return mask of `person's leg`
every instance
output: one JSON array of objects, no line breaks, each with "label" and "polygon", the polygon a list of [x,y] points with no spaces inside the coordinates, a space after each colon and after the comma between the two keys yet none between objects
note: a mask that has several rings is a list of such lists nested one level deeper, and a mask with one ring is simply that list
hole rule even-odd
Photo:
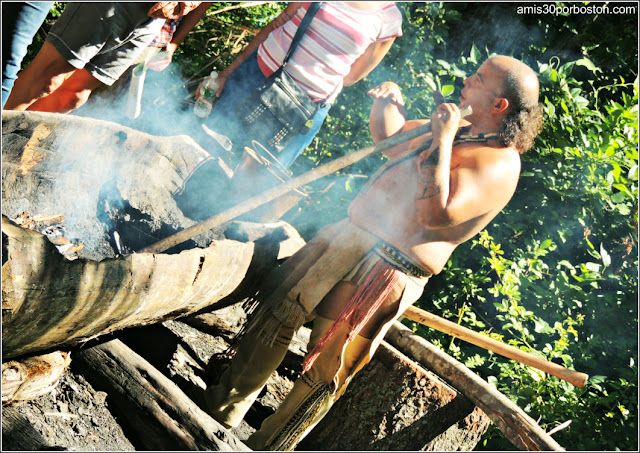
[{"label": "person's leg", "polygon": [[94,89],[103,84],[84,69],[77,69],[54,91],[49,95],[40,99],[29,106],[26,110],[35,111],[64,113],[68,113],[78,108],[86,102]]},{"label": "person's leg", "polygon": [[313,117],[313,125],[307,133],[297,135],[285,148],[281,150],[277,157],[281,165],[288,169],[300,155],[310,144],[321,128],[332,105],[328,104],[317,111]]},{"label": "person's leg", "polygon": [[[16,109],[25,109],[38,100],[50,95],[64,84],[64,90],[49,101],[44,101],[32,106],[30,110],[62,111],[67,112],[83,104],[94,89],[102,82],[110,86],[147,46],[162,26],[165,20],[149,18],[146,13],[150,5],[145,3],[86,2],[82,3],[68,3],[63,13],[53,26],[41,51],[43,57],[34,59],[34,66],[30,72],[19,76],[14,91],[20,86],[21,96],[14,99],[11,95],[6,105]],[[76,69],[84,69],[77,74],[70,77]]]},{"label": "person's leg", "polygon": [[280,330],[273,346],[267,345],[255,335],[249,332],[243,337],[236,353],[229,367],[225,370],[217,384],[208,386],[204,393],[204,398],[209,414],[219,422],[228,428],[238,425],[255,400],[270,376],[284,358],[294,332],[292,328],[283,325]]},{"label": "person's leg", "polygon": [[45,19],[54,2],[8,2],[2,5],[2,107],[3,109],[11,92],[27,50],[35,35]]},{"label": "person's leg", "polygon": [[19,74],[12,91],[5,105],[5,109],[10,110],[25,110],[35,102],[53,93],[68,78],[73,74],[76,68],[67,62],[66,60],[51,43],[45,42],[42,48],[26,69]]},{"label": "person's leg", "polygon": [[[309,370],[296,381],[293,388],[273,415],[267,418],[260,427],[246,442],[249,447],[255,450],[292,450],[328,412],[332,406],[344,392],[353,377],[371,358],[375,350],[374,340],[382,325],[399,315],[399,307],[408,280],[402,278],[394,286],[380,308],[364,326],[358,335],[345,346],[346,339],[351,329],[348,323],[342,322],[335,333],[324,347]],[[340,316],[344,308],[354,295],[377,259],[371,256],[354,273],[336,285],[316,308],[317,315],[315,319],[311,339],[306,350],[311,351],[326,332]]]},{"label": "person's leg", "polygon": [[[371,346],[372,340],[358,335],[343,349],[343,341],[349,330],[349,326],[344,322],[337,333],[335,340],[326,345],[323,353],[318,358],[309,371],[296,380],[294,386],[274,414],[264,420],[260,428],[245,443],[254,450],[275,450],[284,451],[291,450],[319,423],[342,393],[346,381],[360,362],[362,357]],[[334,320],[316,316],[308,349],[312,349],[324,334],[333,325]]]}]

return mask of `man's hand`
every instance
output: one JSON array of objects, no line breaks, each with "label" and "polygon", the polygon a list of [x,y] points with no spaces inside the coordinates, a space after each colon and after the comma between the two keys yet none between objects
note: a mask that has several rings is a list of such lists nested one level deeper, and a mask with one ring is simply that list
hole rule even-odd
[{"label": "man's hand", "polygon": [[455,104],[449,103],[444,103],[439,105],[432,115],[431,120],[434,143],[440,144],[445,143],[452,144],[460,124],[461,115],[459,109]]},{"label": "man's hand", "polygon": [[147,63],[147,68],[156,71],[162,71],[168,67],[171,64],[173,52],[167,51],[162,51],[159,53]]},{"label": "man's hand", "polygon": [[153,18],[176,19],[187,14],[198,7],[203,2],[157,2],[148,10],[148,16]]},{"label": "man's hand", "polygon": [[401,91],[398,85],[393,82],[387,81],[368,91],[367,94],[375,99],[385,100],[395,105],[403,116],[406,116],[406,111],[404,107],[404,102]]}]

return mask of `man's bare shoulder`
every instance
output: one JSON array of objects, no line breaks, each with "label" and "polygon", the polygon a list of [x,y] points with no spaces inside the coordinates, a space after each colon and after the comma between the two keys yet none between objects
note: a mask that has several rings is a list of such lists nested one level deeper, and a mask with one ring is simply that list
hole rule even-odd
[{"label": "man's bare shoulder", "polygon": [[515,190],[519,177],[521,169],[521,163],[520,154],[516,149],[509,147],[501,147],[493,146],[483,143],[468,143],[457,146],[452,156],[452,171],[459,171],[472,172],[477,180],[485,182],[493,188],[502,188],[506,194]]},{"label": "man's bare shoulder", "polygon": [[463,143],[454,147],[454,155],[459,164],[466,167],[471,166],[483,171],[490,171],[510,169],[519,173],[521,163],[520,154],[515,148],[495,146],[485,143]]}]

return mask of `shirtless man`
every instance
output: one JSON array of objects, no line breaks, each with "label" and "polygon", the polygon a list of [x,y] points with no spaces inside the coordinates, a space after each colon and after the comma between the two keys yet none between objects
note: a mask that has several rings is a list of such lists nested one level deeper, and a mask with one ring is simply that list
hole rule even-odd
[{"label": "shirtless man", "polygon": [[[269,376],[283,358],[293,332],[312,317],[314,325],[302,374],[280,407],[246,443],[253,449],[289,450],[293,448],[324,415],[344,391],[354,374],[368,362],[391,324],[405,309],[419,298],[430,276],[440,272],[456,247],[477,234],[502,210],[514,193],[520,173],[520,154],[529,148],[542,125],[541,107],[538,103],[539,84],[535,73],[520,61],[504,56],[495,56],[486,61],[475,74],[465,80],[459,106],[472,106],[473,113],[462,121],[458,105],[445,103],[439,106],[431,117],[432,132],[388,151],[389,160],[370,180],[349,207],[349,218],[324,228],[304,247],[273,273],[260,297],[263,301],[237,348],[236,356],[217,384],[206,389],[205,397],[210,413],[225,426],[237,425],[251,405]],[[398,85],[386,81],[368,93],[374,98],[370,119],[371,135],[375,142],[426,123],[430,120],[406,121],[401,113],[403,101]]]}]

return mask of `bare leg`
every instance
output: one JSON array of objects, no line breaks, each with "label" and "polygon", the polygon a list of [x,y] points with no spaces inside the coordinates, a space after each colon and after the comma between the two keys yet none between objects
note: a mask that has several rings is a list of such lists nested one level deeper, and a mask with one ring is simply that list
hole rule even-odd
[{"label": "bare leg", "polygon": [[28,107],[27,110],[49,112],[67,113],[76,109],[83,105],[87,101],[93,90],[103,84],[84,69],[77,69],[54,91],[49,95],[35,102]]},{"label": "bare leg", "polygon": [[5,109],[10,110],[25,110],[36,101],[49,95],[62,85],[63,82],[73,74],[76,68],[69,64],[66,60],[51,43],[45,42],[43,46],[34,59],[25,70],[19,73],[14,85],[13,89],[5,105]]}]

